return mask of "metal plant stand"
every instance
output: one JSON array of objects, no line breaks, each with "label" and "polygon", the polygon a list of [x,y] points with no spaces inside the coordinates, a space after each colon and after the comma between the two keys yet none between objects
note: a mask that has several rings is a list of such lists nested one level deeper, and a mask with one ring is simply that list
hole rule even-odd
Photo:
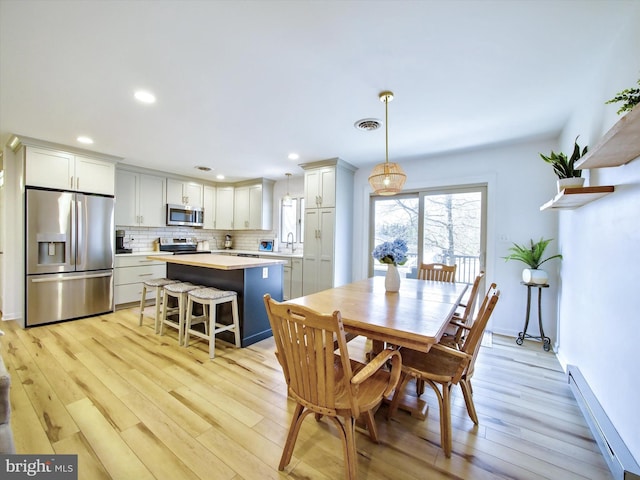
[{"label": "metal plant stand", "polygon": [[[527,287],[527,297],[526,318],[524,327],[524,331],[520,332],[516,341],[517,345],[522,345],[524,340],[527,338],[539,340],[543,342],[543,348],[546,352],[550,350],[550,337],[545,336],[542,323],[541,304],[541,293],[543,288],[548,288],[549,284],[539,284],[520,282]],[[531,300],[531,292],[532,288],[538,288],[538,315],[539,331],[540,335],[538,336],[531,335],[527,333],[530,318]]]}]

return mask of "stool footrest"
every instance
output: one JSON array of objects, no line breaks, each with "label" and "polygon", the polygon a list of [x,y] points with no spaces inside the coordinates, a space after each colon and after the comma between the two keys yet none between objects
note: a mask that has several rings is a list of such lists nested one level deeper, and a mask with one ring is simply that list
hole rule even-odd
[{"label": "stool footrest", "polygon": [[216,327],[213,333],[218,333],[235,329],[235,325],[233,324],[228,324],[228,325],[216,323],[215,325]]}]

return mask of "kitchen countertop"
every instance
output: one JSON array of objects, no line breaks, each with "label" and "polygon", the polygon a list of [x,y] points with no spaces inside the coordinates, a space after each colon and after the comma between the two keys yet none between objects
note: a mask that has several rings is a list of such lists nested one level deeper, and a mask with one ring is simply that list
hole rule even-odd
[{"label": "kitchen countertop", "polygon": [[142,256],[151,256],[162,255],[166,253],[167,252],[155,251],[147,251],[145,252],[141,251],[137,251],[139,252],[125,253],[116,253],[115,256],[117,257],[121,257]]},{"label": "kitchen countertop", "polygon": [[217,250],[212,250],[212,253],[220,254],[233,255],[241,254],[248,255],[273,256],[276,257],[299,258],[303,258],[303,252],[270,252],[252,250],[230,249],[219,249]]},{"label": "kitchen countertop", "polygon": [[209,254],[157,255],[155,251],[152,255],[148,256],[149,259],[184,265],[208,268],[222,270],[235,270],[266,266],[277,264],[284,264],[285,260],[259,258],[253,257],[241,257],[229,255]]}]

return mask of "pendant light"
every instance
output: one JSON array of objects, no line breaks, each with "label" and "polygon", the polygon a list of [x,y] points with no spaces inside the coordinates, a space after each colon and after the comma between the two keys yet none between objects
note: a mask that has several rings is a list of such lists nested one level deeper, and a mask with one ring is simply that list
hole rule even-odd
[{"label": "pendant light", "polygon": [[385,103],[385,143],[386,147],[385,154],[385,162],[376,165],[368,179],[371,186],[375,194],[389,196],[400,192],[406,180],[406,175],[398,164],[389,162],[388,134],[388,103],[393,100],[393,92],[389,91],[384,91],[379,94],[379,100]]},{"label": "pendant light", "polygon": [[289,173],[286,173],[287,179],[287,192],[282,198],[282,205],[285,206],[292,206],[292,198],[289,192],[289,182],[290,176],[293,174]]}]

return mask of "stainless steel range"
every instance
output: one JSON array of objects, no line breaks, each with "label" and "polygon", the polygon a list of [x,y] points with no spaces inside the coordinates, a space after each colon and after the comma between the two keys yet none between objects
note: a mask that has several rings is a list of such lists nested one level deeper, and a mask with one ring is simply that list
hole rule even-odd
[{"label": "stainless steel range", "polygon": [[160,238],[160,251],[169,252],[173,253],[174,255],[185,254],[200,254],[211,253],[211,250],[198,250],[198,242],[196,238],[183,237],[185,238]]}]

